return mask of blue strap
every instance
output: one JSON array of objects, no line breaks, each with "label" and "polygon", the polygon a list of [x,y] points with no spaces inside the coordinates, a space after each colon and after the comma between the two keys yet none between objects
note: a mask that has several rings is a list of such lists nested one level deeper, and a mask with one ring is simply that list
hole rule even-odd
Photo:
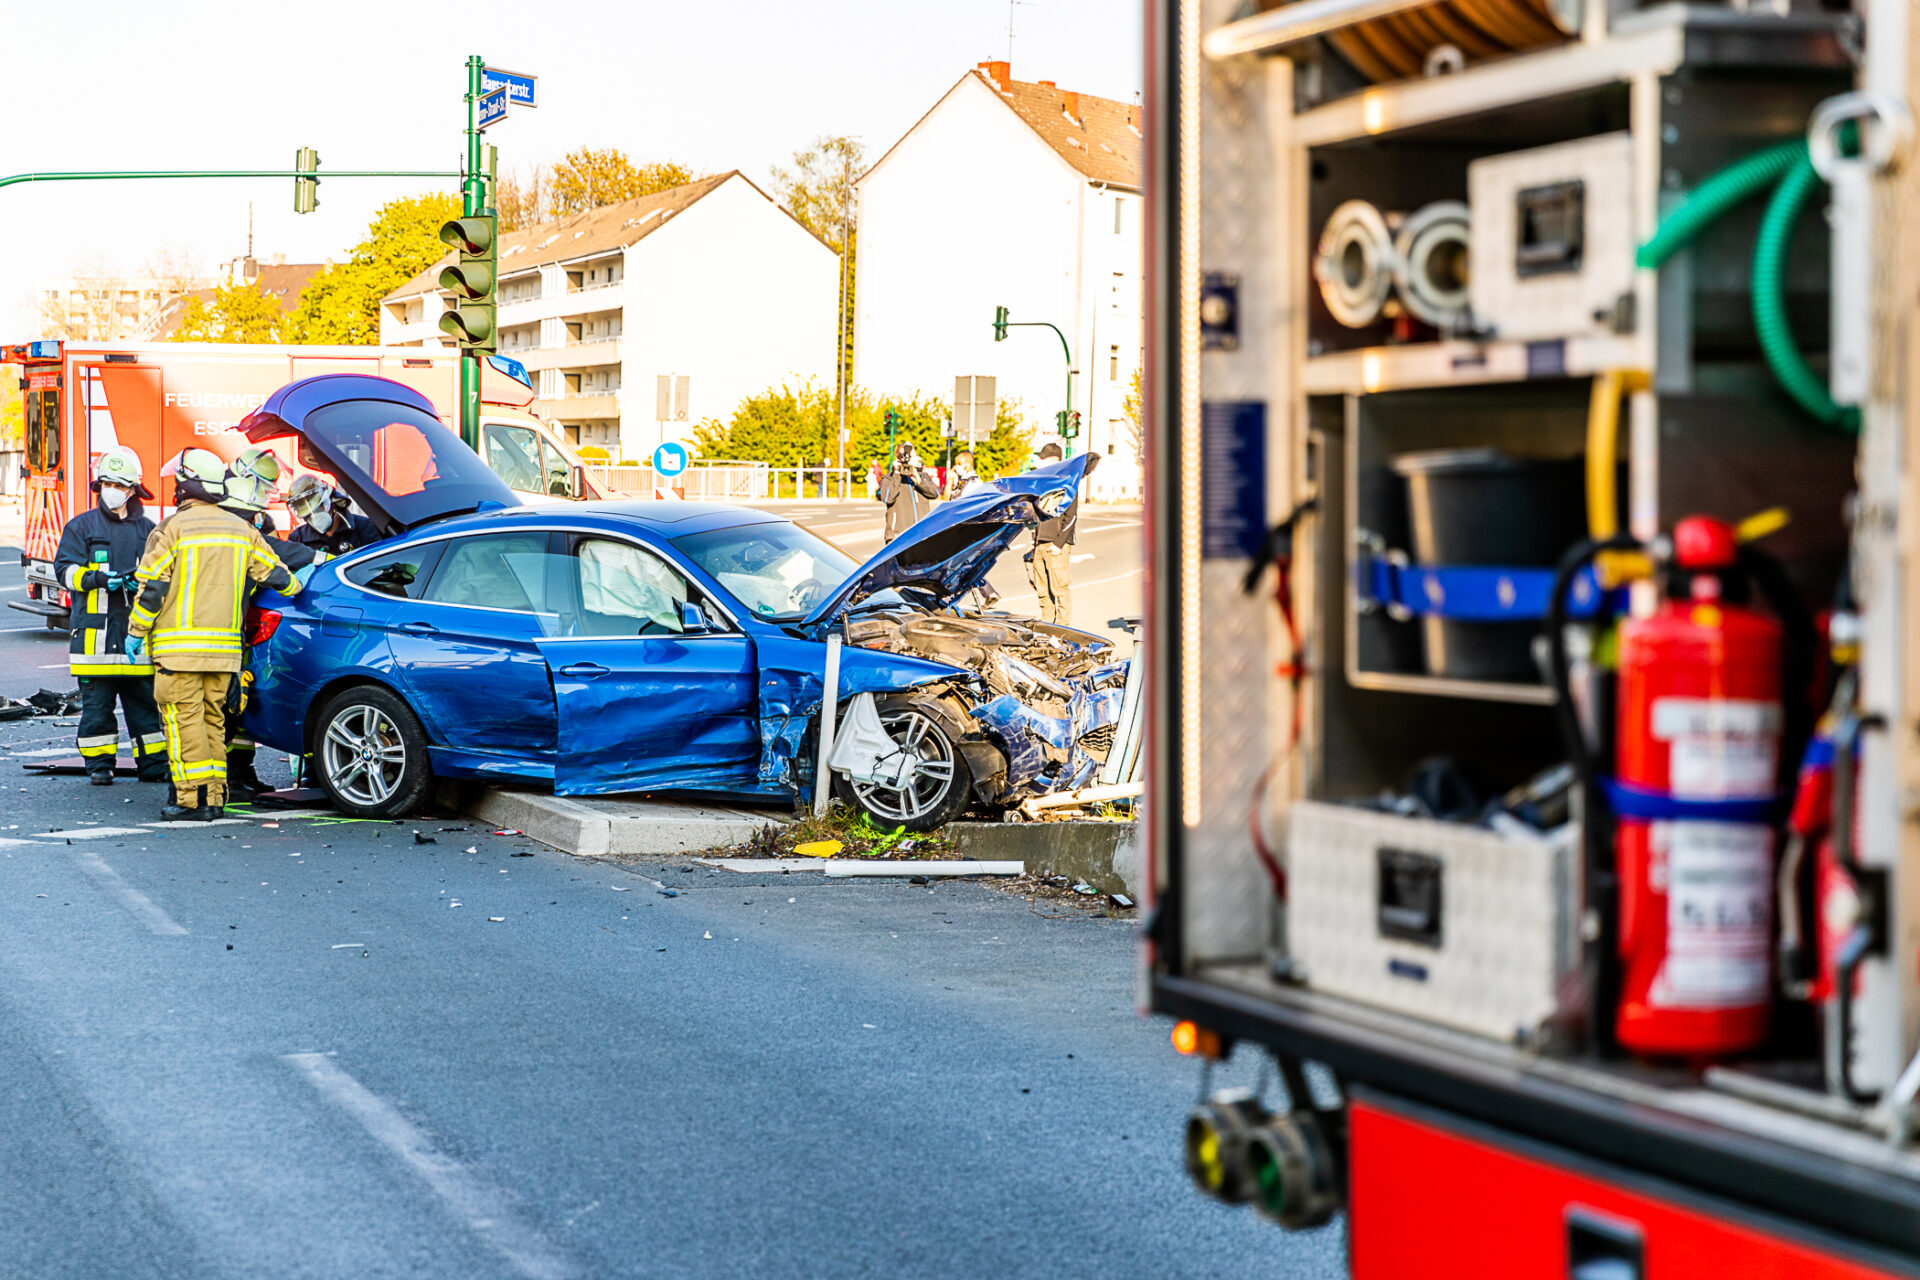
[{"label": "blue strap", "polygon": [[[1398,563],[1384,556],[1373,555],[1359,560],[1356,586],[1362,599],[1382,607],[1418,615],[1462,621],[1489,622],[1539,620],[1546,616],[1555,574],[1553,569],[1532,567],[1464,566],[1421,567]],[[1590,567],[1575,576],[1568,589],[1568,617],[1593,617],[1604,599],[1612,611],[1626,610],[1626,592],[1603,593]]]},{"label": "blue strap", "polygon": [[1602,780],[1608,802],[1616,817],[1651,821],[1682,820],[1754,824],[1766,824],[1775,821],[1783,805],[1783,798],[1704,800],[1684,799],[1607,778]]}]

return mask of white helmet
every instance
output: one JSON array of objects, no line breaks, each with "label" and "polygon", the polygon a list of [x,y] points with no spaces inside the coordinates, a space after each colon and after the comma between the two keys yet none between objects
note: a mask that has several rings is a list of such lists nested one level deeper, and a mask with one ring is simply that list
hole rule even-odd
[{"label": "white helmet", "polygon": [[133,490],[138,496],[150,500],[154,496],[143,484],[142,464],[137,453],[128,446],[116,445],[105,451],[97,462],[92,488],[96,493],[102,480],[110,481]]},{"label": "white helmet", "polygon": [[196,499],[216,504],[224,497],[226,466],[216,453],[200,448],[188,448],[170,460],[162,468],[162,475],[172,475],[176,480],[176,494],[181,497]]},{"label": "white helmet", "polygon": [[296,478],[291,488],[289,498],[289,508],[295,516],[303,520],[309,520],[316,513],[330,508],[335,499],[335,492],[322,478],[308,472]]},{"label": "white helmet", "polygon": [[226,469],[224,476],[225,497],[221,505],[251,513],[261,511],[274,500],[281,469],[278,458],[267,449],[255,447],[242,452]]}]

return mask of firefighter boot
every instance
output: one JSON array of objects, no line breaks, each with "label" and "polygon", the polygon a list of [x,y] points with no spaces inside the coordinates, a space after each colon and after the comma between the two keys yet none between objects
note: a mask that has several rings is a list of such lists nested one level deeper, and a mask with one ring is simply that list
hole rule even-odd
[{"label": "firefighter boot", "polygon": [[113,767],[110,763],[104,766],[89,765],[88,772],[89,784],[97,786],[111,786],[115,777]]},{"label": "firefighter boot", "polygon": [[227,765],[227,799],[234,801],[252,800],[259,792],[266,789],[257,775],[254,765],[254,753],[250,751],[234,751],[229,754]]}]

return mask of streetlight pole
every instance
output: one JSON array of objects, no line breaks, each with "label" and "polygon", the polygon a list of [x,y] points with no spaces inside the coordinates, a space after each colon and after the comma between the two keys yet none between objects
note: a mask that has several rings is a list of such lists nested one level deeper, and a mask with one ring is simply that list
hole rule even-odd
[{"label": "streetlight pole", "polygon": [[838,375],[838,399],[837,466],[844,475],[846,469],[847,421],[846,407],[849,376],[847,345],[849,333],[850,215],[851,197],[851,152],[844,139],[841,148],[843,165],[842,182],[842,240],[841,245],[839,309],[836,319],[836,367]]},{"label": "streetlight pole", "polygon": [[[1064,457],[1072,457],[1072,438],[1064,434],[1065,423],[1070,422],[1073,411],[1073,381],[1076,371],[1073,367],[1073,354],[1067,339],[1059,327],[1049,322],[1014,322],[998,317],[995,322],[996,341],[1005,338],[1004,330],[1013,327],[1045,327],[1051,329],[1061,342],[1066,363],[1066,396],[1060,431]],[[1006,308],[999,308],[1000,316],[1004,317]]]}]

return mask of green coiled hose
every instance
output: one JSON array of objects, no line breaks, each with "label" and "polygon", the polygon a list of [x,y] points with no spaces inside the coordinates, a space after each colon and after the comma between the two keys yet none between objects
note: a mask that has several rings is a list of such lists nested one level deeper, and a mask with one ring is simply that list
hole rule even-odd
[{"label": "green coiled hose", "polygon": [[[1791,236],[1821,178],[1813,167],[1804,137],[1774,145],[1727,166],[1706,180],[1663,220],[1653,237],[1636,252],[1636,264],[1643,269],[1656,269],[1731,209],[1771,187],[1773,194],[1764,213],[1754,247],[1751,287],[1754,324],[1764,358],[1777,381],[1799,407],[1823,426],[1858,434],[1860,417],[1857,407],[1838,405],[1795,344],[1785,308],[1785,274]],[[1857,146],[1857,132],[1850,126],[1841,131],[1841,150],[1850,154]]]}]

